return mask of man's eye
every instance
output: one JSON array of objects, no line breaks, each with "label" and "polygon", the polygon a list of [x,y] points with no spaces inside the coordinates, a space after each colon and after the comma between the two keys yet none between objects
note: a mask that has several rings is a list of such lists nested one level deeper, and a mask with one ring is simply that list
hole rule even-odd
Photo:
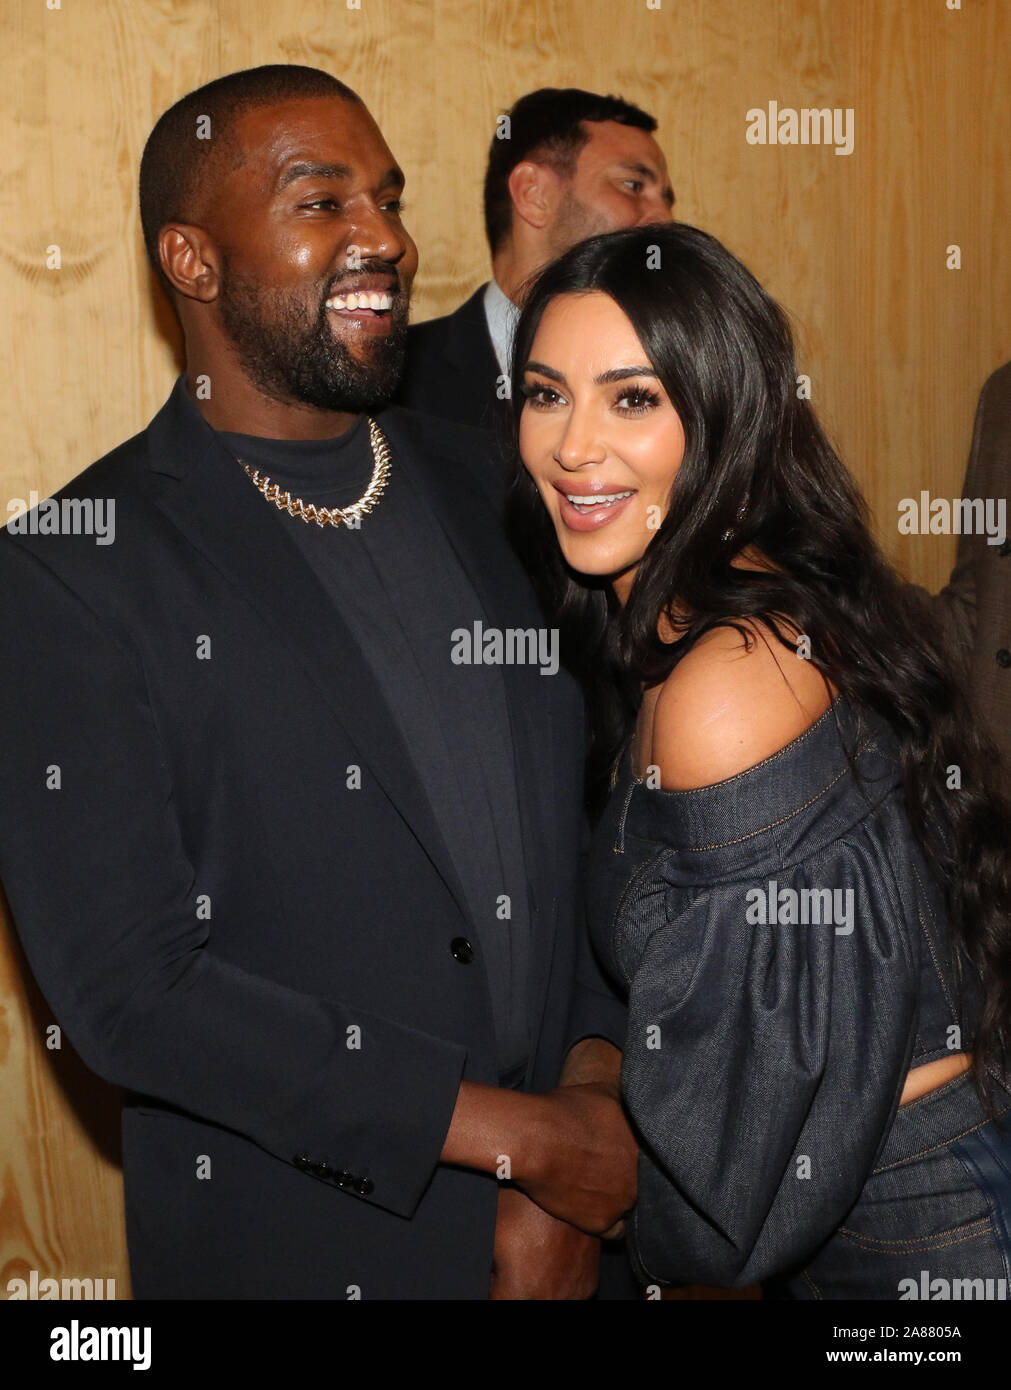
[{"label": "man's eye", "polygon": [[389,211],[399,216],[403,213],[406,205],[403,199],[393,199],[382,205],[383,211]]},{"label": "man's eye", "polygon": [[636,193],[641,192],[645,185],[643,180],[628,179],[623,181],[627,187],[631,188]]},{"label": "man's eye", "polygon": [[330,197],[322,197],[303,204],[302,206],[308,208],[313,208],[323,206],[334,208],[339,206],[336,200]]}]

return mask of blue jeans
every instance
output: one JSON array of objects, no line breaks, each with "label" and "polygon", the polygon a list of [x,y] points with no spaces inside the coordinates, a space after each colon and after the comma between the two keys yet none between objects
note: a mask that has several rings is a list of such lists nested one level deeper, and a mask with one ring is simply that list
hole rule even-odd
[{"label": "blue jeans", "polygon": [[802,1270],[784,1281],[786,1296],[798,1299],[1011,1299],[1011,1091],[996,1087],[996,1110],[1002,1126],[987,1121],[969,1073],[965,1073],[899,1109],[890,1133],[857,1202],[839,1228]]}]

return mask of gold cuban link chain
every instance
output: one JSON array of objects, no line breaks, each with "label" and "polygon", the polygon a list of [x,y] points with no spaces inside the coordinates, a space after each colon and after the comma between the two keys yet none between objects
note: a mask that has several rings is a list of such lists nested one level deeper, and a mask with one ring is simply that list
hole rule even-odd
[{"label": "gold cuban link chain", "polygon": [[363,517],[371,513],[386,487],[391,471],[391,455],[388,443],[378,424],[370,416],[368,422],[371,448],[375,462],[372,476],[366,491],[358,501],[344,508],[323,508],[294,497],[258,470],[238,460],[246,473],[266,499],[278,508],[308,524],[327,525],[337,527],[355,524]]}]

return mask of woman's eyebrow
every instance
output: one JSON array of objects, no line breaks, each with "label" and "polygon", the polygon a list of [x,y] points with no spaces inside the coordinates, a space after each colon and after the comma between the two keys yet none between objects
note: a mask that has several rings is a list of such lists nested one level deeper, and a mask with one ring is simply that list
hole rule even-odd
[{"label": "woman's eyebrow", "polygon": [[606,384],[620,381],[639,376],[647,376],[656,378],[657,374],[651,366],[634,366],[615,368],[608,370],[595,378],[596,384]]},{"label": "woman's eyebrow", "polygon": [[525,364],[524,371],[531,372],[536,372],[562,384],[567,384],[563,373],[542,363],[531,360]]},{"label": "woman's eyebrow", "polygon": [[[608,384],[642,376],[657,378],[657,374],[651,366],[645,365],[612,368],[594,378],[595,384]],[[563,373],[540,362],[528,361],[524,370],[541,374],[561,384],[567,384]]]}]

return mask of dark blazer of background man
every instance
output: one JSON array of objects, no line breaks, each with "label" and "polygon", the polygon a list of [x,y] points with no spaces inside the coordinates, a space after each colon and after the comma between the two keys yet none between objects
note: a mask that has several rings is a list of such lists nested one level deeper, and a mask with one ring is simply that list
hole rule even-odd
[{"label": "dark blazer of background man", "polygon": [[502,118],[490,145],[484,188],[484,219],[494,275],[451,314],[410,327],[407,363],[397,399],[404,404],[450,420],[486,428],[501,427],[508,414],[508,357],[523,282],[578,241],[601,232],[670,219],[674,200],[664,155],[652,133],[658,126],[653,117],[625,101],[580,90],[546,88],[527,94]]},{"label": "dark blazer of background man", "polygon": [[[956,561],[948,584],[937,598],[953,648],[960,655],[974,704],[1001,752],[1003,783],[1006,794],[1011,798],[1011,537],[1005,537],[1001,545],[991,545],[984,534],[960,535]],[[1005,500],[1005,512],[1011,474],[1011,362],[996,370],[984,384],[977,407],[972,444],[962,494],[963,498]]]},{"label": "dark blazer of background man", "polygon": [[[479,435],[395,407],[379,415],[394,463],[387,491],[355,532],[318,530],[272,505],[239,464],[236,448],[304,461],[332,441],[336,460],[357,421],[388,393],[399,366],[416,252],[399,219],[400,172],[360,99],[322,72],[276,66],[222,78],[177,103],[155,128],[142,161],[142,214],[149,256],[170,288],[186,334],[187,369],[148,428],[81,473],[56,500],[116,503],[113,544],[86,533],[44,534],[29,516],[0,534],[0,640],[9,660],[0,687],[6,746],[0,778],[0,871],[29,961],[56,1017],[89,1067],[126,1090],[122,1160],[134,1294],[143,1298],[475,1298],[528,1296],[540,1278],[590,1268],[600,1243],[569,1224],[566,1172],[598,1172],[605,1210],[631,1206],[635,1150],[615,1095],[624,1015],[587,956],[576,918],[583,714],[571,681],[527,663],[501,667],[526,876],[513,893],[529,963],[514,989],[530,1040],[521,1074],[503,1088],[494,1003],[505,987],[490,966],[510,943],[477,923],[462,864],[394,711],[400,694],[374,664],[373,629],[412,609],[404,590],[382,611],[343,611],[307,557],[365,540],[405,488],[429,517],[447,575],[456,564],[476,597],[473,619],[498,630],[542,627],[532,593],[504,539]],[[334,305],[380,284],[390,290],[391,310]],[[196,119],[209,112],[217,144],[190,146]],[[571,1208],[578,1225],[604,1230],[607,1219]],[[361,269],[344,256],[349,240],[360,249]],[[497,734],[477,723],[468,738]]]}]

